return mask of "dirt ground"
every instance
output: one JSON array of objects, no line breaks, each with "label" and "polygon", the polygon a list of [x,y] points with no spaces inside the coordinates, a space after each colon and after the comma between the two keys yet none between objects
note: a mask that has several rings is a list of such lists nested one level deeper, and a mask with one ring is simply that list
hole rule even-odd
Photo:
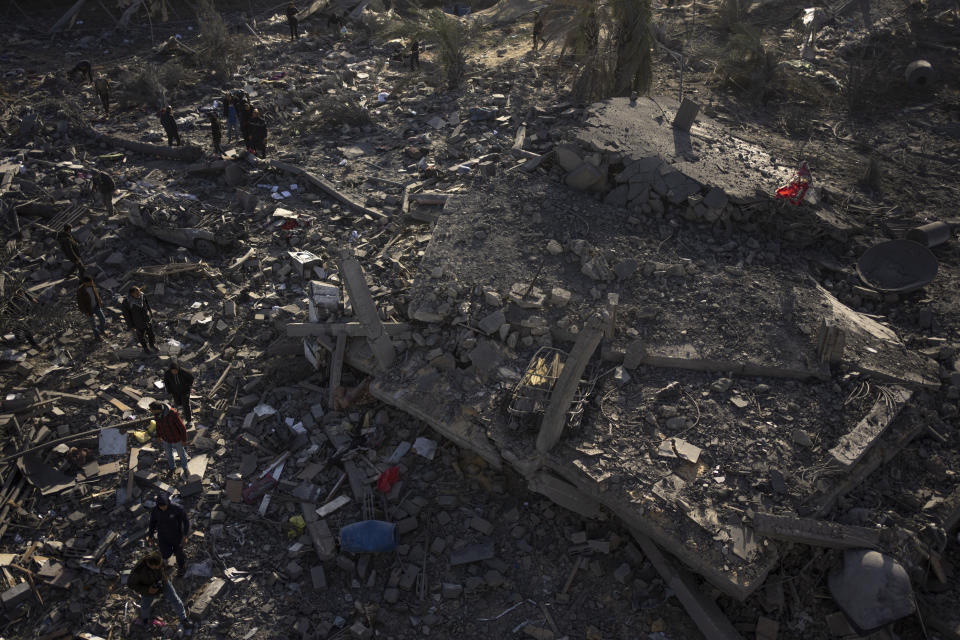
[{"label": "dirt ground", "polygon": [[[225,449],[202,493],[184,500],[202,534],[226,512],[222,537],[193,536],[186,550],[192,558],[245,572],[210,606],[196,638],[364,637],[350,627],[358,623],[384,638],[536,637],[685,639],[702,637],[681,605],[615,520],[588,521],[525,489],[514,473],[495,470],[477,456],[442,441],[432,461],[409,453],[401,463],[402,490],[381,498],[372,508],[385,519],[415,519],[419,525],[402,536],[399,554],[327,562],[326,587],[311,586],[311,560],[294,543],[310,545],[308,536],[287,537],[286,521],[301,510],[295,499],[277,499],[264,519],[254,506],[220,504],[225,477],[252,449],[235,428],[209,449]],[[955,218],[960,156],[960,15],[922,3],[882,2],[871,7],[875,29],[867,36],[858,6],[821,30],[814,66],[798,69],[802,4],[772,1],[753,6],[739,21],[758,29],[770,59],[732,67],[731,22],[720,25],[716,3],[654,4],[654,16],[671,50],[684,52],[683,92],[734,135],[761,145],[787,165],[806,160],[825,199],[857,229],[842,240],[822,237],[773,253],[784,224],[760,221],[734,231],[688,227],[674,245],[670,225],[655,219],[631,229],[676,258],[698,247],[734,241],[737,248],[725,258],[733,268],[753,253],[789,273],[808,271],[839,300],[891,326],[907,344],[939,361],[944,378],[958,369],[960,253],[955,239],[932,250],[940,262],[936,279],[921,291],[889,299],[864,295],[853,264],[866,248],[923,222]],[[227,83],[185,64],[184,80],[167,98],[180,110],[194,112],[251,77],[283,72],[287,77],[259,85],[261,106],[271,120],[271,152],[357,192],[365,203],[378,206],[397,201],[416,147],[429,147],[430,161],[440,168],[485,151],[510,148],[513,127],[432,145],[406,118],[464,113],[496,93],[510,96],[510,110],[536,122],[536,150],[545,152],[578,125],[581,106],[572,102],[555,42],[531,55],[529,19],[484,31],[469,50],[468,81],[458,92],[443,92],[430,48],[423,55],[424,73],[410,82],[396,46],[366,39],[359,28],[341,39],[307,21],[312,39],[291,44],[273,3],[222,7],[230,24],[253,11],[263,44],[248,37],[242,76]],[[16,24],[0,53],[6,73],[0,99],[8,139],[2,155],[14,156],[14,125],[30,98],[44,102],[31,106],[51,117],[75,101],[98,131],[162,145],[156,116],[141,103],[102,117],[92,90],[67,83],[61,72],[85,56],[115,78],[142,61],[158,66],[172,56],[153,49],[178,33],[188,45],[196,28],[188,7],[174,4],[170,22],[101,37],[112,20],[92,12],[69,33],[49,37],[45,31],[66,7],[43,7],[26,17],[11,3],[3,17]],[[924,395],[911,419],[928,421],[945,440],[924,434],[840,502],[832,517],[852,523],[895,523],[918,531],[938,521],[936,498],[957,488],[957,389],[948,385]],[[250,221],[244,246],[275,256],[309,238],[326,259],[340,243],[362,251],[368,276],[390,304],[389,318],[404,320],[413,272],[430,236],[426,227],[407,228],[358,216],[327,197],[300,191],[281,205],[317,217],[309,229],[279,230],[272,219]],[[720,595],[717,602],[744,637],[753,638],[759,615],[778,620],[780,638],[831,638],[825,619],[836,610],[825,581],[841,552],[796,546],[788,551],[764,588],[742,604]],[[270,383],[253,389],[277,406],[308,407],[316,400],[299,382],[325,387],[327,377],[308,367],[299,353],[267,354],[279,332],[260,317],[296,300],[296,294],[269,284],[277,270],[246,270],[250,283],[221,278],[248,303],[242,332],[209,338],[220,348],[256,352],[241,369]],[[4,637],[37,638],[62,624],[106,638],[172,636],[175,620],[165,604],[156,608],[169,625],[146,633],[128,630],[136,608],[128,590],[112,577],[83,572],[69,591],[43,589],[45,603],[9,615]],[[229,215],[235,191],[215,178],[184,175],[182,162],[138,156],[107,157],[115,150],[78,138],[24,147],[35,160],[100,160],[146,196],[154,191],[199,193],[206,213]],[[742,424],[752,434],[744,458],[763,446],[764,422],[802,413],[796,424],[811,432],[854,418],[865,402],[839,403],[859,388],[856,381],[818,386],[800,406],[770,395],[768,405],[739,416],[718,407],[713,420]],[[96,538],[110,521],[112,495],[94,494],[59,503],[47,497],[31,503],[48,521],[22,520],[0,540],[0,551],[19,554],[31,542],[79,536],[67,514],[86,512],[84,537]],[[57,360],[78,381],[92,368],[105,374],[96,384],[121,386],[137,367],[114,370],[111,352],[137,345],[121,334],[102,347],[82,342],[87,319],[53,310],[41,319],[39,333],[73,351]],[[325,426],[347,422],[359,458],[382,463],[401,442],[432,434],[425,425],[394,409],[371,404],[325,415]],[[498,168],[493,175],[443,178],[441,186],[488,191],[499,206],[523,206],[518,194],[552,201],[572,234],[588,237],[591,197],[550,190]],[[604,385],[594,415],[618,414],[634,429],[652,412],[669,417],[651,395],[674,379],[709,396],[710,375],[651,372],[627,394]],[[119,220],[93,216],[89,223],[130,265],[170,259]],[[311,101],[333,90],[364,101],[373,115],[369,123],[327,127],[307,116]],[[199,333],[183,308],[214,291],[218,282],[170,282],[161,322]],[[932,580],[918,592],[927,609],[956,625],[960,590]],[[655,54],[653,94],[678,95],[680,87],[676,59],[661,49]],[[914,639],[952,636],[912,616],[871,637]],[[449,552],[492,540],[496,554],[482,562],[449,566]],[[902,77],[905,65],[921,57],[936,68],[935,80],[925,87],[909,86]],[[140,541],[108,555],[103,567],[121,573],[145,547]],[[22,257],[16,268],[61,274],[54,260]],[[355,503],[327,519],[334,530],[360,517],[361,505]],[[277,172],[251,172],[244,188],[257,193],[259,181],[284,184]],[[26,257],[57,251],[54,242],[35,232]],[[717,278],[709,301],[724,305],[723,288],[737,285],[728,272]],[[331,465],[311,479],[324,488],[335,485],[341,470]],[[951,541],[942,560],[949,576],[960,563],[958,545]],[[207,130],[186,125],[187,141],[209,148]],[[683,397],[671,409],[688,415],[708,405]],[[206,583],[204,578],[187,577],[177,586],[184,598]],[[419,583],[396,590],[409,568],[424,567]],[[609,553],[585,553],[583,541],[612,541]],[[227,358],[212,361],[203,373],[208,389]],[[862,182],[873,157],[882,176],[870,186]],[[375,150],[369,161],[353,162],[353,145]],[[6,368],[3,389],[18,385],[22,371]],[[203,214],[182,200],[172,201],[186,217]],[[243,252],[236,250],[210,263],[222,269]],[[322,66],[335,54],[360,66]],[[760,286],[740,294],[771,303]],[[375,103],[381,89],[396,95],[386,107]],[[359,385],[362,375],[347,370],[344,387]],[[261,434],[269,449],[282,426]],[[67,284],[51,289],[72,304]],[[212,423],[217,411],[207,406],[202,419]],[[373,185],[372,173],[395,182]],[[603,433],[583,433],[596,445]],[[247,410],[230,415],[237,427]],[[286,319],[304,321],[302,308]]]}]

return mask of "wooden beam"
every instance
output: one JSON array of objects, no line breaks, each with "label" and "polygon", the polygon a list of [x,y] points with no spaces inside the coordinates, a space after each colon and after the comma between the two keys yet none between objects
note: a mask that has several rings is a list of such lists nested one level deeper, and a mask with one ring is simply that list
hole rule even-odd
[{"label": "wooden beam", "polygon": [[[366,336],[366,330],[362,324],[358,322],[348,323],[290,323],[286,325],[287,337],[330,336],[338,336],[343,335],[351,337],[361,337]],[[389,335],[394,336],[402,334],[411,330],[411,326],[407,323],[382,323],[384,331]]]},{"label": "wooden beam", "polygon": [[550,397],[550,402],[544,414],[536,442],[537,450],[544,454],[551,449],[560,438],[567,419],[567,413],[574,398],[582,375],[603,336],[603,332],[598,321],[592,318],[590,322],[579,334],[573,348],[564,364],[563,370],[556,382]]},{"label": "wooden beam", "polygon": [[388,218],[384,213],[367,207],[340,191],[331,183],[323,178],[316,176],[301,168],[294,165],[276,160],[269,160],[268,164],[272,168],[299,176],[308,183],[326,193],[342,204],[360,213],[376,218]]},{"label": "wooden beam", "polygon": [[343,250],[340,255],[339,263],[340,275],[351,299],[354,312],[365,329],[368,343],[381,370],[385,370],[391,366],[396,354],[394,346],[381,321],[374,301],[366,282],[362,268],[359,262],[348,250]]},{"label": "wooden beam", "polygon": [[337,340],[330,367],[328,406],[328,410],[335,410],[335,402],[336,390],[340,385],[347,339],[347,334],[341,334],[337,336]]}]

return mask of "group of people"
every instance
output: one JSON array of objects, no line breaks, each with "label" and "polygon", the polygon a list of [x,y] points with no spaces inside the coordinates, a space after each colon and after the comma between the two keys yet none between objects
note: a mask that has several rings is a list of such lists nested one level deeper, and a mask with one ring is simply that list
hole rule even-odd
[{"label": "group of people", "polygon": [[172,607],[180,622],[180,632],[187,636],[192,635],[193,628],[188,620],[183,603],[176,590],[168,564],[169,557],[174,556],[178,567],[176,577],[183,577],[186,569],[186,559],[183,546],[190,529],[189,519],[184,509],[175,503],[166,494],[162,493],[156,496],[156,506],[152,509],[147,537],[150,545],[157,547],[139,560],[130,573],[126,585],[141,597],[139,614],[135,622],[136,626],[145,627],[151,623],[150,616],[154,601],[162,595]]},{"label": "group of people", "polygon": [[[225,94],[222,101],[223,111],[227,124],[228,144],[237,134],[238,128],[246,149],[261,158],[266,157],[266,142],[268,135],[267,126],[259,110],[251,102],[246,92],[240,90],[232,94]],[[214,128],[212,124],[212,135],[215,148],[219,144],[220,134],[219,120]],[[215,112],[210,112],[209,116],[212,122],[218,118]]]},{"label": "group of people", "polygon": [[[225,96],[223,102],[223,116],[227,123],[228,144],[236,137],[242,137],[246,150],[260,157],[266,157],[266,145],[268,130],[265,120],[259,110],[253,106],[245,92],[241,91]],[[73,78],[87,79],[93,84],[102,104],[105,114],[109,116],[110,102],[110,88],[108,78],[102,74],[94,74],[92,64],[87,60],[82,60],[67,72],[68,77]],[[167,104],[158,113],[160,123],[166,135],[168,146],[183,146],[183,142],[172,106]],[[214,110],[207,113],[207,118],[210,124],[212,146],[215,153],[222,156],[222,127],[218,113]],[[291,33],[293,37],[298,37],[296,16],[297,10],[292,4],[288,7],[288,16],[291,21]],[[108,212],[112,213],[112,202],[107,202]],[[293,15],[289,12],[292,7]]]},{"label": "group of people", "polygon": [[[162,594],[180,620],[180,634],[190,636],[193,632],[182,601],[176,590],[168,564],[169,558],[174,555],[178,569],[176,576],[183,577],[186,567],[184,545],[190,526],[185,509],[173,502],[168,495],[161,493],[156,498],[156,505],[152,510],[147,538],[151,546],[157,547],[139,560],[129,575],[127,585],[140,596],[140,610],[135,625],[148,627],[153,604]],[[148,406],[156,424],[156,436],[164,450],[170,472],[176,471],[175,453],[183,470],[183,477],[188,478],[187,428],[192,422],[190,395],[194,381],[194,375],[172,359],[162,374],[164,386],[173,403],[181,408],[183,417],[169,404],[155,400]],[[90,317],[96,339],[101,340],[107,326],[102,299],[92,277],[85,270],[79,241],[74,236],[70,225],[66,223],[56,237],[66,257],[73,265],[70,271],[79,270],[80,285],[77,291],[77,303],[81,312]],[[132,286],[121,304],[122,313],[129,329],[133,331],[146,354],[157,351],[152,309],[146,294],[138,286]],[[36,304],[38,299],[22,290],[22,297],[27,303]],[[29,332],[26,336],[33,347],[40,348]]]}]

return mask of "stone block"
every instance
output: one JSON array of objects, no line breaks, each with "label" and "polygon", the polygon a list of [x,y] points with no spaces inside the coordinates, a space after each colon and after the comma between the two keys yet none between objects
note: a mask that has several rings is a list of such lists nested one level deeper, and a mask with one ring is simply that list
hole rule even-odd
[{"label": "stone block", "polygon": [[678,110],[673,122],[673,127],[682,131],[689,131],[699,112],[700,106],[695,102],[687,98],[684,98]]},{"label": "stone block", "polygon": [[464,589],[461,584],[451,583],[443,583],[441,591],[443,599],[458,599],[463,593]]},{"label": "stone block", "polygon": [[598,168],[588,163],[583,163],[569,173],[568,173],[565,179],[566,184],[572,188],[580,190],[586,190],[602,181],[605,178]]},{"label": "stone block", "polygon": [[494,526],[488,521],[475,515],[468,524],[469,527],[479,532],[483,535],[488,536],[492,534],[494,530]]},{"label": "stone block", "polygon": [[583,163],[582,157],[572,148],[568,146],[560,146],[555,149],[555,155],[557,162],[564,171],[571,172]]}]

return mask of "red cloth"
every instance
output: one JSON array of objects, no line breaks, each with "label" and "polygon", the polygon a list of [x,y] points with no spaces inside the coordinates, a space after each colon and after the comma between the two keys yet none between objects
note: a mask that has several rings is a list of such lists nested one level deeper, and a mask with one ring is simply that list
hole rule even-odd
[{"label": "red cloth", "polygon": [[174,409],[170,408],[165,415],[157,420],[157,435],[162,441],[173,444],[176,443],[187,443],[187,434],[185,426],[179,415]]},{"label": "red cloth", "polygon": [[803,162],[794,175],[791,181],[788,185],[779,188],[776,192],[776,198],[787,199],[794,205],[800,205],[803,201],[806,193],[812,181],[812,176],[809,170],[807,163]]},{"label": "red cloth", "polygon": [[393,466],[381,473],[377,481],[377,489],[383,493],[388,493],[399,479],[399,467]]}]

